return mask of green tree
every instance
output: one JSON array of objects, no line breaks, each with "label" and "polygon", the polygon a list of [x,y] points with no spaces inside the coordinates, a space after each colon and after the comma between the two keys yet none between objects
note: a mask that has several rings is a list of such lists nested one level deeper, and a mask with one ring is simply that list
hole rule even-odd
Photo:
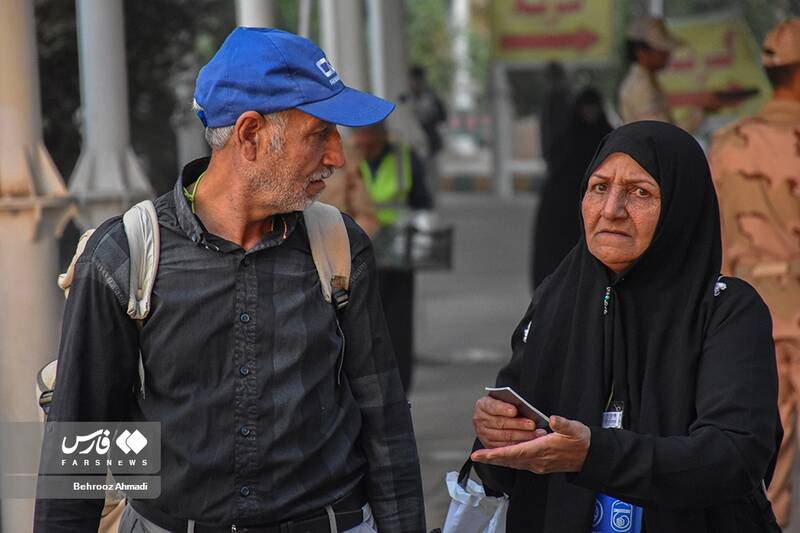
[{"label": "green tree", "polygon": [[453,65],[451,53],[452,48],[448,22],[447,2],[440,0],[406,0],[407,16],[408,59],[410,64],[426,67],[429,82],[432,88],[439,94],[449,94],[453,71]]}]

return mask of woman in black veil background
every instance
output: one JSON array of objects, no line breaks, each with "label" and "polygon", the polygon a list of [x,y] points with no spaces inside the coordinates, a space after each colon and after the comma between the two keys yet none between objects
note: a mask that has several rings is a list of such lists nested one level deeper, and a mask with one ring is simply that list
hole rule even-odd
[{"label": "woman in black veil background", "polygon": [[548,178],[541,195],[540,204],[533,228],[533,245],[531,251],[531,283],[533,289],[554,270],[578,240],[581,229],[575,204],[583,174],[602,138],[612,130],[603,110],[603,99],[597,90],[588,87],[579,92],[572,104],[567,124],[552,146]]}]

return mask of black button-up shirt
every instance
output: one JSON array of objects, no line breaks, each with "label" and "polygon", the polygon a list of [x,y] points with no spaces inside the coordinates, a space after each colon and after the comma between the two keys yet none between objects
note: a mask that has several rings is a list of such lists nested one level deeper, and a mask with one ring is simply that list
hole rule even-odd
[{"label": "black button-up shirt", "polygon": [[[157,500],[140,501],[170,515],[211,525],[253,525],[278,522],[323,508],[363,484],[381,532],[425,531],[419,467],[410,414],[398,375],[377,290],[374,259],[369,239],[349,217],[345,217],[351,247],[352,269],[349,305],[340,316],[341,338],[333,306],[324,300],[301,213],[282,214],[274,229],[249,250],[206,232],[184,198],[183,187],[194,182],[209,162],[204,159],[187,164],[173,191],[156,200],[161,239],[160,258],[150,314],[140,332],[127,314],[129,255],[121,217],[105,222],[93,235],[79,261],[65,311],[56,387],[49,420],[61,421],[133,420],[162,422],[162,494]],[[102,500],[39,500],[36,512],[36,531],[96,531]],[[145,368],[144,394],[129,393],[137,388],[139,351]],[[338,360],[346,338],[343,361]]]}]

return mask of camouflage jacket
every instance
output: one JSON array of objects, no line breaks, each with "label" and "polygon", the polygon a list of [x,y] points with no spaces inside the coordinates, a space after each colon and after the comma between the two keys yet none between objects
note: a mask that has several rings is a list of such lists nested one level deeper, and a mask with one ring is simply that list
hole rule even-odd
[{"label": "camouflage jacket", "polygon": [[723,273],[747,279],[757,290],[771,309],[775,337],[800,337],[800,102],[772,100],[755,116],[737,121],[716,133],[711,148],[710,161],[720,203],[723,240]]}]

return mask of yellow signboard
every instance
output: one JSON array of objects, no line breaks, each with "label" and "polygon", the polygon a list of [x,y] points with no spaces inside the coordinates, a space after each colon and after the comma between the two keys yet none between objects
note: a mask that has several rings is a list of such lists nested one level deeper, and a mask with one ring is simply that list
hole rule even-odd
[{"label": "yellow signboard", "polygon": [[609,61],[612,51],[613,0],[492,0],[494,58],[505,61],[524,63],[539,63],[555,60],[570,62],[594,63]]},{"label": "yellow signboard", "polygon": [[680,122],[691,106],[699,104],[707,91],[738,91],[757,88],[758,95],[747,99],[740,106],[726,107],[722,113],[737,115],[753,114],[771,94],[771,88],[760,64],[760,48],[746,25],[740,18],[732,14],[723,14],[693,18],[668,20],[670,31],[687,44],[674,52],[669,67],[658,76],[672,106],[676,119]]}]

